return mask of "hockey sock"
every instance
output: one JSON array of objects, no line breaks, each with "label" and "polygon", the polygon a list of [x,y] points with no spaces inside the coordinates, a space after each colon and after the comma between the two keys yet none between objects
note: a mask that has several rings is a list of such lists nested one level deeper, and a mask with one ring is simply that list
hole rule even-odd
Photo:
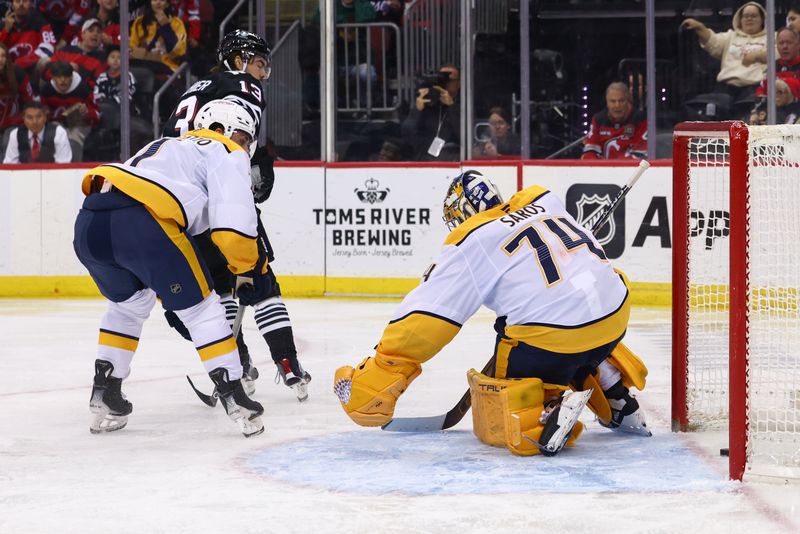
[{"label": "hockey sock", "polygon": [[130,365],[137,347],[143,324],[155,303],[156,299],[155,293],[148,288],[137,292],[127,300],[119,303],[109,302],[107,310],[101,319],[98,346],[97,359],[112,363],[113,377],[123,379],[130,374]]},{"label": "hockey sock", "polygon": [[274,297],[258,304],[255,308],[255,316],[259,331],[267,342],[274,362],[280,362],[283,358],[296,359],[296,348],[294,342],[290,319],[285,306],[280,297]]}]

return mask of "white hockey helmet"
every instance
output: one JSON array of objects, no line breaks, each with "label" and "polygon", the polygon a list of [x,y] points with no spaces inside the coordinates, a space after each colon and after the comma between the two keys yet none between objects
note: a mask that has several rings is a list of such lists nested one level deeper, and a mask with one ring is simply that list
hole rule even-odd
[{"label": "white hockey helmet", "polygon": [[256,147],[256,135],[255,122],[247,110],[240,105],[228,100],[217,99],[210,101],[200,108],[194,120],[195,127],[199,129],[204,128],[213,129],[221,126],[224,130],[223,135],[230,138],[234,132],[238,130],[249,135],[252,141],[249,148],[250,157],[252,157]]},{"label": "white hockey helmet", "polygon": [[453,179],[447,191],[443,207],[443,219],[450,230],[454,229],[468,218],[483,211],[502,204],[503,200],[496,186],[479,172],[474,170],[467,170]]}]

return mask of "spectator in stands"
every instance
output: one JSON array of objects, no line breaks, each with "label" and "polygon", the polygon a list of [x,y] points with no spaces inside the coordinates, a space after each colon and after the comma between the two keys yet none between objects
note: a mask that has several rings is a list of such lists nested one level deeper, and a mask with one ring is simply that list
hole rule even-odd
[{"label": "spectator in stands", "polygon": [[50,24],[32,8],[32,0],[13,0],[11,7],[6,13],[0,33],[0,42],[5,44],[13,61],[20,67],[26,70],[29,75],[38,74],[35,68],[42,59],[47,59],[54,51],[55,38]]},{"label": "spectator in stands", "polygon": [[143,15],[136,18],[132,24],[130,38],[131,58],[149,61],[153,64],[163,64],[171,72],[177,70],[186,55],[187,45],[187,36],[185,27],[181,19],[175,16],[167,0],[152,0],[145,6]]},{"label": "spectator in stands", "polygon": [[52,27],[57,42],[56,49],[70,42],[62,37],[70,23],[77,23],[88,14],[90,0],[39,0],[33,4],[38,6],[38,10],[42,17],[46,19]]},{"label": "spectator in stands", "polygon": [[[92,18],[99,20],[102,29],[100,50],[113,44],[120,46],[119,5],[118,0],[80,0],[74,11],[55,48],[59,49],[69,44],[78,45],[80,41],[81,28],[85,20]],[[132,3],[129,3],[130,9],[133,10]]]},{"label": "spectator in stands", "polygon": [[3,161],[7,164],[26,163],[68,163],[72,161],[72,153],[67,134],[63,127],[56,123],[47,122],[46,113],[42,104],[36,101],[30,101],[25,104],[23,111],[23,124],[11,130]]},{"label": "spectator in stands", "polygon": [[[776,60],[776,75],[779,77],[792,77],[800,79],[800,34],[791,27],[787,26],[779,29],[776,33],[776,48],[778,56]],[[762,50],[757,57],[758,61],[767,62],[767,50]]]},{"label": "spectator in stands", "polygon": [[592,117],[591,126],[584,143],[583,153],[581,159],[640,159],[646,156],[647,148],[647,122],[646,115],[642,112],[634,109],[630,90],[626,84],[621,82],[614,82],[607,87],[605,96],[606,102],[606,108]]},{"label": "spectator in stands", "polygon": [[521,143],[519,136],[512,132],[512,120],[507,111],[501,107],[492,107],[489,113],[489,138],[479,141],[473,148],[473,156],[477,159],[493,159],[499,156],[516,155],[520,155]]},{"label": "spectator in stands", "polygon": [[93,87],[101,73],[106,70],[106,54],[101,48],[103,31],[102,24],[98,19],[90,18],[83,22],[81,29],[80,40],[77,45],[68,45],[56,51],[50,59],[51,62],[68,61],[76,72]]},{"label": "spectator in stands", "polygon": [[[780,29],[777,33],[777,39],[776,46],[778,50],[778,58],[776,61],[776,77],[779,79],[793,79],[800,80],[800,35],[790,28],[786,27]],[[757,88],[755,93],[756,99],[756,104],[751,114],[751,120],[753,115],[756,111],[765,109],[765,99],[767,95],[767,81],[765,77]]]},{"label": "spectator in stands", "polygon": [[[800,103],[797,102],[800,97],[800,80],[793,78],[777,78],[775,86],[776,120],[776,124],[796,124],[800,115]],[[759,97],[756,106],[751,113],[748,123],[752,125],[762,125],[767,124],[766,96]]]},{"label": "spectator in stands", "polygon": [[51,81],[42,87],[41,98],[42,103],[49,107],[51,113],[50,118],[60,122],[66,127],[70,141],[75,161],[82,161],[83,149],[85,139],[93,127],[98,124],[100,116],[99,111],[93,97],[93,91],[89,84],[65,61],[58,61],[50,64]]},{"label": "spectator in stands", "polygon": [[800,34],[788,27],[784,27],[779,30],[777,34],[776,45],[778,53],[778,57],[776,61],[776,75],[782,78],[791,77],[791,78],[800,79]]},{"label": "spectator in stands", "polygon": [[751,97],[754,93],[756,87],[764,76],[766,65],[763,59],[767,41],[765,29],[765,9],[756,2],[748,2],[740,7],[734,14],[731,31],[717,33],[712,31],[701,22],[689,17],[682,23],[685,28],[692,30],[697,34],[701,47],[714,57],[721,60],[720,71],[717,76],[717,85],[713,91],[730,95],[734,102]]},{"label": "spectator in stands", "polygon": [[373,155],[368,159],[371,161],[386,162],[403,161],[403,143],[399,139],[391,138],[393,139],[388,139],[383,142],[378,153]]},{"label": "spectator in stands", "polygon": [[800,4],[795,4],[790,7],[787,13],[786,26],[792,29],[797,33],[800,34]]},{"label": "spectator in stands", "polygon": [[414,106],[401,126],[403,135],[414,143],[412,157],[416,160],[425,160],[436,159],[454,161],[460,158],[460,105],[459,101],[460,79],[460,70],[455,65],[447,64],[440,67],[438,72],[446,77],[443,85],[423,86],[418,88]]},{"label": "spectator in stands", "polygon": [[[100,22],[103,32],[101,35],[101,49],[105,50],[112,45],[121,46],[120,37],[119,10],[118,0],[96,0],[96,8],[90,14],[90,18],[95,18]],[[74,31],[77,32],[77,26]]]},{"label": "spectator in stands", "polygon": [[29,78],[25,72],[14,64],[10,59],[5,45],[0,44],[0,131],[22,123],[22,107],[28,102],[32,101],[35,97]]},{"label": "spectator in stands", "polygon": [[[178,17],[183,22],[187,36],[187,43],[190,49],[197,47],[200,43],[202,28],[200,13],[201,4],[200,0],[168,0],[169,5],[174,16]],[[131,12],[139,9],[147,5],[150,0],[131,0],[129,4]],[[233,3],[229,6],[219,5],[219,7],[224,13],[228,13],[233,6]],[[225,4],[218,1],[213,4]]]},{"label": "spectator in stands", "polygon": [[181,19],[185,26],[188,40],[187,42],[190,49],[196,48],[200,45],[201,33],[200,4],[200,0],[170,0],[170,4],[173,12],[177,17]]},{"label": "spectator in stands", "polygon": [[[94,90],[94,98],[96,103],[100,103],[107,102],[120,104],[121,58],[120,48],[112,45],[109,50],[107,60],[107,70],[99,75]],[[133,106],[133,97],[136,91],[136,80],[133,72],[128,72],[129,92],[129,98]],[[130,109],[135,111],[135,107]]]}]

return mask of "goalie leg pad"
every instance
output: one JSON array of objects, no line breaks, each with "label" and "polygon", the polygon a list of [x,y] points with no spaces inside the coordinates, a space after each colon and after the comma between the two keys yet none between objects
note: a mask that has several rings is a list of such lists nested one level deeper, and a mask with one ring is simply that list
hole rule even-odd
[{"label": "goalie leg pad", "polygon": [[[491,378],[471,368],[467,374],[470,391],[473,420],[473,431],[480,441],[489,445],[502,447],[506,446],[506,417],[509,408],[503,404],[503,397],[501,393],[510,387],[516,386],[512,404],[515,413],[525,410],[525,424],[526,428],[532,425],[528,420],[536,421],[543,408],[543,398],[544,392],[541,380],[537,378],[518,379]],[[537,407],[538,411],[534,414],[529,412],[536,411],[531,409]]]},{"label": "goalie leg pad", "polygon": [[[545,395],[551,385],[545,391],[545,384],[538,378],[510,379],[498,379],[489,377],[471,369],[468,373],[473,414],[473,431],[481,442],[494,446],[505,446],[514,454],[526,456],[540,454],[539,440],[545,426],[542,421]],[[579,421],[569,434],[566,444],[571,446],[580,434],[583,427]]]},{"label": "goalie leg pad", "polygon": [[392,418],[397,399],[421,372],[421,364],[410,358],[378,354],[374,357],[365,358],[356,368],[345,366],[337,369],[334,379],[334,391],[348,416],[356,423],[362,426],[381,426],[389,422]]}]

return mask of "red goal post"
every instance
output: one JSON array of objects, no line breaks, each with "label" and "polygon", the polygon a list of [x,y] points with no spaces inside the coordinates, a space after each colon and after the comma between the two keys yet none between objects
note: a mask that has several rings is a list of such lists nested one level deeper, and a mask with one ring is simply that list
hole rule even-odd
[{"label": "red goal post", "polygon": [[800,126],[774,126],[752,127],[738,121],[710,123],[687,122],[676,125],[673,140],[672,389],[672,431],[705,430],[727,431],[730,478],[740,480],[748,472],[797,478],[800,466],[800,311],[800,248],[792,241],[800,241],[800,225],[795,211],[800,204]]}]

